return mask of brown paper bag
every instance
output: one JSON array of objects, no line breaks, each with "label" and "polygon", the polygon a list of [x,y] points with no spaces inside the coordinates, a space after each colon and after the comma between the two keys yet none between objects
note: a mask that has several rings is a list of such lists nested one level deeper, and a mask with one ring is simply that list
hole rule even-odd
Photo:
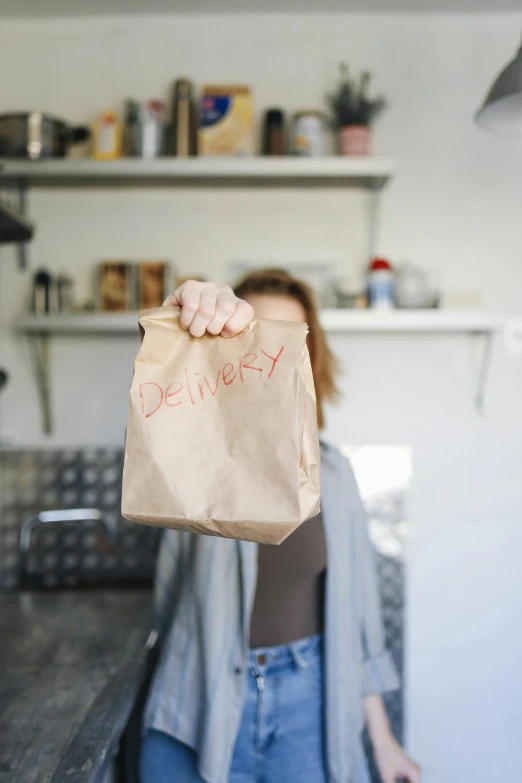
[{"label": "brown paper bag", "polygon": [[179,309],[163,307],[142,312],[139,319],[143,340],[135,364],[135,373],[131,387],[123,481],[122,516],[136,522],[263,543],[280,543],[305,520],[319,513],[319,450],[314,387],[306,340],[307,324],[275,321],[253,321],[237,336],[227,339],[207,335],[196,339],[178,326]]}]

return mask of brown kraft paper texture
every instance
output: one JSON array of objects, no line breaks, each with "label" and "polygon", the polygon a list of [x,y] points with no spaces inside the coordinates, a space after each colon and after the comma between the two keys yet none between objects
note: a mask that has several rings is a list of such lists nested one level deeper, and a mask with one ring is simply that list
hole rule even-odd
[{"label": "brown kraft paper texture", "polygon": [[279,544],[304,521],[318,513],[320,460],[314,385],[306,341],[307,325],[302,323],[254,320],[237,336],[226,339],[209,335],[195,338],[178,325],[179,308],[163,307],[141,312],[139,320],[143,340],[136,361],[130,395],[122,495],[122,516],[135,522],[262,543]]}]

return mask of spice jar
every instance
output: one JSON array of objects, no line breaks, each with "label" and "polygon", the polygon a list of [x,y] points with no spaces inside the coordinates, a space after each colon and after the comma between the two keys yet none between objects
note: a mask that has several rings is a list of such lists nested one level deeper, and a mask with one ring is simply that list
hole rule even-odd
[{"label": "spice jar", "polygon": [[264,123],[262,150],[262,155],[280,156],[285,154],[285,116],[283,111],[279,109],[270,109],[266,111]]},{"label": "spice jar", "polygon": [[291,153],[294,155],[314,157],[324,156],[324,121],[322,113],[318,111],[300,111],[295,114],[293,118],[292,130]]}]

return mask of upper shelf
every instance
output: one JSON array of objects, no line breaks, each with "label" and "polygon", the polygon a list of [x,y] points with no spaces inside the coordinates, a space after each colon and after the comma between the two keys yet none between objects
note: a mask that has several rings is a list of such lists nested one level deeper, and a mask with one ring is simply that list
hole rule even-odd
[{"label": "upper shelf", "polygon": [[[321,311],[321,323],[328,333],[409,333],[426,334],[430,333],[449,334],[485,334],[498,330],[503,323],[499,315],[477,311],[427,310],[382,312],[367,310],[340,310],[333,309]],[[138,312],[127,313],[96,313],[72,315],[46,316],[26,316],[17,323],[17,331],[28,334],[51,334],[74,335],[82,334],[117,335],[138,335]]]},{"label": "upper shelf", "polygon": [[329,156],[315,158],[285,156],[281,157],[219,158],[161,158],[150,160],[123,158],[112,161],[101,161],[75,158],[39,161],[9,160],[0,161],[0,180],[15,182],[23,181],[32,186],[58,187],[111,185],[115,186],[144,185],[205,185],[234,186],[254,185],[281,186],[328,186],[359,187],[374,189],[383,187],[393,174],[394,166],[392,159],[377,157],[351,157]]},{"label": "upper shelf", "polygon": [[[237,14],[260,13],[300,13],[317,12],[319,8],[322,13],[335,12],[347,13],[352,12],[411,12],[453,13],[457,11],[464,13],[491,13],[491,0],[438,0],[425,0],[419,8],[418,0],[389,0],[385,3],[381,0],[321,0],[320,4],[315,0],[215,0],[211,3],[207,0],[192,0],[188,3],[184,0],[150,0],[146,3],[141,0],[92,0],[88,3],[83,0],[6,0],[0,0],[0,18],[41,17],[78,17],[126,14],[169,14],[232,13]],[[498,0],[496,8],[500,12],[520,12],[519,0]]]}]

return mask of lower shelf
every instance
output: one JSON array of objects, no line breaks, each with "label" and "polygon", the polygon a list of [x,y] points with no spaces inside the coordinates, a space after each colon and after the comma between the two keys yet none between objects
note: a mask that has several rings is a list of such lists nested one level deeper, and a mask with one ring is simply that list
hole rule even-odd
[{"label": "lower shelf", "polygon": [[[437,309],[427,310],[400,310],[384,311],[331,309],[321,311],[321,322],[326,332],[413,333],[485,333],[497,331],[502,326],[502,319],[499,315],[482,311],[466,311]],[[119,335],[138,335],[138,312],[126,312],[124,313],[90,313],[50,316],[27,316],[18,321],[15,330],[28,334],[78,335],[82,334]]]},{"label": "lower shelf", "polygon": [[[324,310],[320,313],[322,326],[329,334],[404,335],[418,336],[441,335],[479,336],[482,348],[477,375],[475,406],[478,412],[483,412],[485,388],[494,333],[502,327],[502,317],[487,312],[430,310],[418,311],[392,311]],[[26,335],[30,338],[41,407],[44,433],[52,433],[51,379],[50,366],[50,337],[117,336],[138,338],[138,312],[125,313],[89,313],[54,316],[25,316],[16,325],[16,331]]]}]

